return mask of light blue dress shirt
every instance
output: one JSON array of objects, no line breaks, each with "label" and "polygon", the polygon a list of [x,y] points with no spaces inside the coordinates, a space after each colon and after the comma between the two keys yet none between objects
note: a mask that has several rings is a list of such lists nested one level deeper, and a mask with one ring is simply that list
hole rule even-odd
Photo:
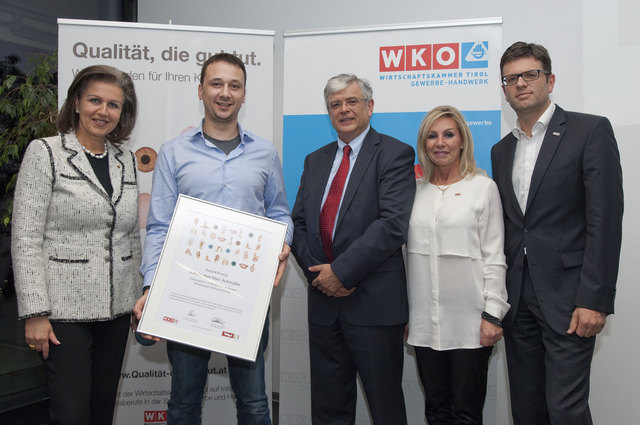
[{"label": "light blue dress shirt", "polygon": [[250,133],[238,126],[241,142],[228,156],[203,137],[202,123],[196,128],[190,129],[179,136],[167,142],[160,148],[154,169],[152,188],[141,269],[144,279],[144,287],[150,286],[178,197],[183,194],[279,221],[287,224],[286,243],[291,244],[293,233],[293,225],[285,192],[281,162],[273,145],[268,141]]}]

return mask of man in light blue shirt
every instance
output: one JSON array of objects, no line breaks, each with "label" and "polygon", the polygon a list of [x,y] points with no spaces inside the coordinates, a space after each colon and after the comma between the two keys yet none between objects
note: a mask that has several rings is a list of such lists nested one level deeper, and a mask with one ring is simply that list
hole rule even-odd
[{"label": "man in light blue shirt", "polygon": [[[282,168],[277,152],[271,143],[244,130],[238,123],[238,114],[245,99],[246,71],[243,62],[234,55],[221,53],[213,56],[203,64],[198,94],[204,105],[205,115],[200,125],[165,143],[160,149],[154,170],[152,190],[141,270],[144,276],[144,296],[137,302],[134,312],[140,318],[179,194],[187,195],[283,222],[288,224],[285,244],[279,258],[280,262],[274,285],[278,284],[286,266],[293,230],[289,209],[284,189]],[[212,352],[168,341],[167,352],[173,369],[170,399],[168,403],[168,425],[192,425],[201,423],[202,398],[207,376],[208,361]],[[265,324],[256,362],[228,357],[230,382],[236,396],[238,425],[270,425],[269,402],[265,391],[263,354],[268,341],[268,318]]]}]

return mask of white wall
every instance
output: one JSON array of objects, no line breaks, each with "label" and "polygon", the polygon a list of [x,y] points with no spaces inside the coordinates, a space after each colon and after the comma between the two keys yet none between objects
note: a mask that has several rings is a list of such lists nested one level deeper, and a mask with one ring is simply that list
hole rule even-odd
[{"label": "white wall", "polygon": [[[640,65],[640,6],[634,0],[614,0],[607,2],[591,0],[540,0],[527,6],[519,2],[463,0],[452,2],[420,0],[324,0],[316,2],[293,0],[237,0],[233,1],[189,0],[139,0],[139,22],[180,24],[276,30],[276,38],[274,92],[276,105],[274,109],[275,145],[282,149],[282,124],[283,50],[282,33],[286,30],[374,25],[503,16],[503,48],[519,40],[541,43],[550,51],[557,80],[552,98],[565,109],[596,113],[608,116],[614,125],[622,157],[626,200],[623,247],[615,315],[609,317],[607,326],[598,340],[593,364],[591,402],[594,423],[611,425],[639,423],[640,411],[638,382],[640,374],[635,356],[640,350],[640,334],[635,325],[635,301],[640,299],[640,289],[633,274],[632,262],[640,258],[640,226],[632,219],[640,216],[640,191],[633,189],[633,183],[640,182],[640,171],[632,160],[640,157],[640,145],[631,138],[640,134],[640,91],[637,87],[636,75]],[[505,376],[503,372],[499,379],[505,384],[498,389],[500,425],[508,425],[508,401]],[[503,103],[503,135],[514,124],[515,116],[507,104]],[[273,308],[274,322],[278,321],[278,308]],[[251,81],[248,81],[248,99],[250,103]],[[274,346],[274,358],[279,353]]]}]

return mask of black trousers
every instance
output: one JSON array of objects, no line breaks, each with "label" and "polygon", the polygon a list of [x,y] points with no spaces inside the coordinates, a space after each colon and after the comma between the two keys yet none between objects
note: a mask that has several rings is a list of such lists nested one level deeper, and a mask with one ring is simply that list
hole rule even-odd
[{"label": "black trousers", "polygon": [[588,402],[589,390],[590,367],[594,351],[596,337],[583,338],[576,335],[558,334],[550,327],[542,313],[532,282],[527,262],[525,263],[522,288],[514,323],[504,329],[505,345],[510,387],[511,409],[515,425],[593,425]]},{"label": "black trousers", "polygon": [[111,425],[113,420],[115,401],[129,330],[130,316],[126,315],[110,321],[92,322],[52,322],[53,330],[61,344],[58,346],[50,344],[49,358],[44,363],[50,399],[50,425]]},{"label": "black trousers", "polygon": [[359,326],[351,324],[340,318],[335,324],[328,326],[309,324],[311,388],[311,409],[313,425],[353,425],[355,421],[357,390],[356,375],[360,375],[373,425],[406,425],[407,421],[402,386],[402,377],[404,356],[403,339],[404,325],[386,326]]},{"label": "black trousers", "polygon": [[426,347],[414,347],[415,351],[419,375],[425,392],[425,414],[429,425],[481,425],[483,421],[483,408],[486,394],[488,363],[493,347],[484,347],[476,349],[459,349],[439,351]]}]

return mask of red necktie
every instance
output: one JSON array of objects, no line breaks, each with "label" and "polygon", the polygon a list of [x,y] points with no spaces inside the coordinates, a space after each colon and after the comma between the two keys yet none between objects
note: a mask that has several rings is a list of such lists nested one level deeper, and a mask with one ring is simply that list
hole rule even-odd
[{"label": "red necktie", "polygon": [[320,232],[321,240],[325,254],[330,262],[333,260],[332,251],[332,234],[341,199],[346,178],[349,171],[350,162],[349,155],[352,149],[347,144],[343,149],[343,158],[336,174],[332,182],[326,199],[320,213]]}]

